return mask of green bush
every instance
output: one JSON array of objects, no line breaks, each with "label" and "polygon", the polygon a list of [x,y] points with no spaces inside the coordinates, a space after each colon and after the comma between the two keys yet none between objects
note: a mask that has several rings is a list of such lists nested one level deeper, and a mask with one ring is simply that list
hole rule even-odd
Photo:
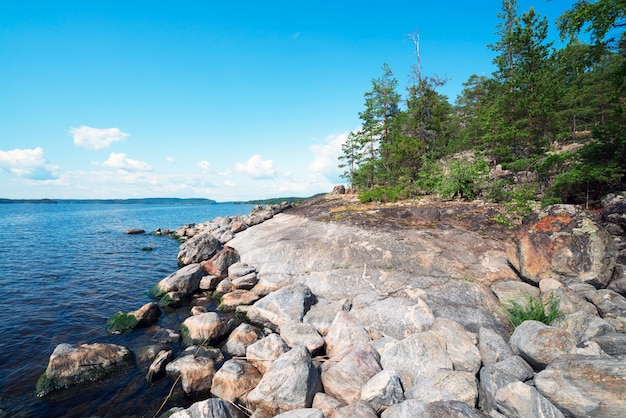
[{"label": "green bush", "polygon": [[483,184],[489,171],[487,163],[482,159],[478,159],[476,163],[466,160],[456,160],[449,164],[449,173],[443,176],[437,187],[437,191],[444,197],[453,197],[456,195],[460,197],[472,200],[478,195],[479,189]]},{"label": "green bush", "polygon": [[536,297],[526,293],[524,296],[524,302],[522,303],[512,300],[504,304],[507,314],[509,322],[515,327],[527,320],[535,320],[549,325],[555,320],[563,316],[563,314],[559,309],[559,300],[553,292],[549,301],[544,302],[541,297]]},{"label": "green bush", "polygon": [[372,189],[363,191],[359,197],[359,201],[362,203],[375,202],[392,202],[396,201],[400,199],[402,195],[401,187],[396,186],[394,187],[390,187],[376,186]]}]

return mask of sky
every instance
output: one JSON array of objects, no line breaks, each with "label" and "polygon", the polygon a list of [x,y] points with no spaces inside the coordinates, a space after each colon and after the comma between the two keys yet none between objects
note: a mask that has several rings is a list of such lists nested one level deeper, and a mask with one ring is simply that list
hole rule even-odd
[{"label": "sky", "polygon": [[[422,75],[446,77],[448,83],[438,90],[453,103],[471,74],[492,75],[494,53],[486,46],[497,40],[495,33],[502,2],[495,0],[453,1],[252,1],[66,0],[62,1],[0,0],[0,198],[22,199],[180,197],[202,197],[224,202],[292,196],[304,197],[331,191],[334,185],[344,183],[337,159],[348,133],[360,127],[359,113],[364,109],[364,94],[371,89],[371,79],[380,77],[385,62],[392,68],[402,95],[416,60],[415,47],[407,35],[419,32]],[[575,0],[518,0],[520,13],[532,7],[551,22],[551,36],[558,38],[552,22],[574,4]]]}]

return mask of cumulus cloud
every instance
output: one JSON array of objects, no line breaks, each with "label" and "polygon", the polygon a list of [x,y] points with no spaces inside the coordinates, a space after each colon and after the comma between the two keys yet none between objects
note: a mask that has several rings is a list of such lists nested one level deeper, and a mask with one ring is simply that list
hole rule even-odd
[{"label": "cumulus cloud", "polygon": [[236,169],[238,172],[246,174],[253,178],[260,179],[268,179],[276,177],[277,173],[276,169],[273,166],[273,160],[263,160],[261,155],[255,154],[245,164],[237,163],[236,165]]},{"label": "cumulus cloud", "polygon": [[213,170],[210,163],[211,162],[205,161],[204,160],[199,162],[198,161],[197,165],[202,171],[204,174],[208,174],[212,172]]},{"label": "cumulus cloud", "polygon": [[341,147],[347,139],[349,132],[344,132],[344,133],[328,136],[323,144],[316,144],[309,147],[309,149],[313,152],[314,158],[308,167],[314,173],[328,178],[334,181],[338,179],[341,172],[338,166],[339,163],[338,158],[342,153]]},{"label": "cumulus cloud", "polygon": [[45,158],[44,151],[40,146],[34,149],[16,149],[8,151],[0,150],[0,170],[8,171],[19,177],[35,180],[39,180],[44,181],[58,178],[57,173],[59,167],[48,163]]},{"label": "cumulus cloud", "polygon": [[69,132],[72,136],[74,140],[74,144],[77,146],[96,150],[109,147],[112,143],[125,140],[130,134],[123,132],[118,128],[112,128],[100,129],[87,126],[81,126],[78,128],[71,128]]},{"label": "cumulus cloud", "polygon": [[132,171],[149,171],[153,168],[148,164],[144,162],[139,161],[128,158],[125,153],[111,153],[108,159],[101,164],[104,166],[123,170]]}]

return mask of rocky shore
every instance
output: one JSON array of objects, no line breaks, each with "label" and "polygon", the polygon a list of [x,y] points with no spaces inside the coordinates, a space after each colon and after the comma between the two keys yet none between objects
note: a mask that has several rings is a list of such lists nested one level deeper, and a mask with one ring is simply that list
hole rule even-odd
[{"label": "rocky shore", "polygon": [[[156,300],[132,312],[115,314],[106,325],[111,333],[122,333],[153,324],[172,307],[190,305],[190,314],[177,329],[155,329],[155,346],[145,349],[147,383],[168,378],[195,402],[187,409],[178,407],[158,412],[171,417],[531,417],[626,417],[626,280],[622,269],[626,261],[626,199],[623,194],[606,196],[601,213],[588,213],[574,206],[555,205],[534,213],[524,224],[511,232],[494,221],[497,206],[448,202],[386,206],[360,206],[349,196],[331,194],[291,208],[287,204],[255,208],[248,216],[218,218],[208,223],[185,226],[174,233],[183,240],[178,256],[180,269],[155,284],[148,292]],[[37,384],[37,396],[90,380],[99,380],[125,367],[138,367],[131,351],[121,345],[99,344],[59,345],[51,355],[47,370]],[[557,319],[550,324],[528,319],[514,328],[504,306],[559,301]],[[172,348],[180,339],[186,349],[176,357]],[[208,309],[207,299],[220,299],[217,310]]]}]

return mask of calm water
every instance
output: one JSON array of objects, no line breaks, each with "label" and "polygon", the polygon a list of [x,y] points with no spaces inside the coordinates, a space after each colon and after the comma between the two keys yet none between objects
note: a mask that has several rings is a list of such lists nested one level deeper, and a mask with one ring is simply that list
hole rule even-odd
[{"label": "calm water", "polygon": [[[0,416],[48,417],[123,416],[153,416],[173,383],[168,379],[162,379],[152,386],[145,381],[146,365],[139,365],[102,383],[82,385],[79,389],[61,391],[40,399],[34,396],[35,383],[46,367],[49,356],[59,343],[103,342],[121,344],[135,350],[150,343],[151,330],[137,330],[121,336],[109,335],[104,330],[105,321],[115,312],[135,310],[149,301],[145,293],[151,286],[177,269],[178,242],[170,238],[150,235],[125,235],[125,229],[140,228],[150,232],[157,228],[177,229],[184,224],[211,220],[218,216],[248,214],[253,206],[228,204],[200,205],[178,204],[163,205],[155,204],[0,204],[0,284],[2,291],[0,317]],[[185,308],[180,311],[163,315],[157,324],[163,327],[174,326],[189,310]],[[190,402],[177,392],[174,402],[184,404]],[[154,247],[153,251],[141,251],[146,246]]]}]

